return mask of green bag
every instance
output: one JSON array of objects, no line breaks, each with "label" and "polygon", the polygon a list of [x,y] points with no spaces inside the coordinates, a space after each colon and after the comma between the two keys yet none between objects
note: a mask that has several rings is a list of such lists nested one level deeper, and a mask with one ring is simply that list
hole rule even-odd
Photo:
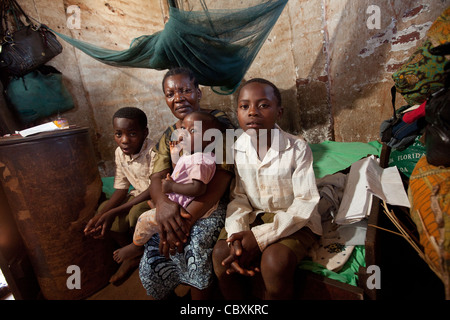
[{"label": "green bag", "polygon": [[74,108],[74,103],[72,97],[62,82],[62,73],[53,67],[44,65],[35,70],[20,77],[14,77],[9,80],[5,92],[7,100],[20,121],[25,124],[30,124],[37,120],[48,117],[54,114],[60,113]]},{"label": "green bag", "polygon": [[401,172],[408,178],[411,176],[412,172],[416,165],[418,161],[426,152],[426,148],[420,140],[422,136],[421,135],[416,137],[413,144],[402,150],[394,149],[390,152],[388,166],[391,167],[396,166],[400,172]]}]

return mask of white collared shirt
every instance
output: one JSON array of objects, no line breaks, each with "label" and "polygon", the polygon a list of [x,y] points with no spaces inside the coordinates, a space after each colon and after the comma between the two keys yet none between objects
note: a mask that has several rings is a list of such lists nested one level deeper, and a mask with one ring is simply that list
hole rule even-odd
[{"label": "white collared shirt", "polygon": [[115,151],[115,158],[116,170],[114,182],[114,189],[128,189],[132,185],[135,189],[130,191],[131,195],[136,196],[148,189],[150,185],[150,176],[153,172],[154,160],[154,153],[152,150],[155,144],[151,139],[146,138],[139,153],[131,156],[124,154],[120,147],[117,147]]},{"label": "white collared shirt", "polygon": [[313,158],[311,150],[307,142],[300,138],[286,133],[277,126],[274,132],[276,137],[262,160],[260,160],[248,134],[244,133],[238,138],[233,146],[234,152],[236,179],[231,193],[232,201],[228,204],[225,226],[228,235],[238,232],[248,230],[258,214],[264,212],[275,213],[274,222],[256,226],[251,229],[262,252],[269,245],[280,239],[290,235],[305,226],[309,227],[314,233],[322,235],[321,219],[316,207],[320,197],[317,189],[313,167]]}]

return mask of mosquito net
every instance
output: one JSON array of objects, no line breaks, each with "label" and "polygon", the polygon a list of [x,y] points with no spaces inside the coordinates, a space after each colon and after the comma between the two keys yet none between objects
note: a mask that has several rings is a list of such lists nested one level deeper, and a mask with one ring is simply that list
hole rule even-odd
[{"label": "mosquito net", "polygon": [[[188,67],[195,73],[200,85],[211,86],[214,91],[221,94],[230,94],[236,89],[268,36],[285,6],[288,0],[212,1],[208,2],[204,0],[190,1],[182,1],[169,1],[170,9],[170,17],[163,30],[151,35],[144,35],[132,40],[129,49],[121,51],[102,48],[70,37],[60,33],[54,32],[60,37],[88,55],[106,64],[119,67],[149,68],[163,70],[178,66]],[[231,4],[235,8],[228,8]]]}]

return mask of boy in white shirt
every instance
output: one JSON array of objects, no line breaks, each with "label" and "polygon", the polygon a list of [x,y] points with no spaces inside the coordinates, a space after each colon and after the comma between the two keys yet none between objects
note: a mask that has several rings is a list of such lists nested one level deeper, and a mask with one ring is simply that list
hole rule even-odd
[{"label": "boy in white shirt", "polygon": [[277,87],[266,79],[251,79],[239,90],[237,115],[239,123],[244,132],[233,145],[236,176],[235,186],[232,190],[232,201],[228,204],[225,226],[214,249],[213,255],[214,269],[219,281],[219,286],[225,299],[244,299],[250,286],[244,281],[242,276],[252,276],[260,272],[266,289],[265,299],[292,299],[294,289],[293,280],[297,264],[306,256],[309,249],[322,231],[321,220],[316,208],[320,197],[316,185],[312,163],[313,159],[311,150],[304,140],[282,131],[276,124],[283,111],[281,104],[281,96]]}]

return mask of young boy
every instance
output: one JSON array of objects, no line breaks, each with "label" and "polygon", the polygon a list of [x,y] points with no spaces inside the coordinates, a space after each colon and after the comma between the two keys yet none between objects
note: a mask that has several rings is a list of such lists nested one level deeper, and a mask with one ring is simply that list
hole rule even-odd
[{"label": "young boy", "polygon": [[[122,249],[130,244],[134,228],[140,215],[150,209],[148,202],[150,198],[149,188],[150,184],[150,176],[153,170],[153,156],[152,149],[154,144],[148,137],[147,117],[143,111],[134,107],[126,107],[117,110],[113,117],[114,138],[118,146],[115,152],[116,171],[114,181],[114,191],[110,199],[101,204],[98,209],[98,213],[88,223],[84,231],[86,235],[90,235],[96,238],[103,238],[107,231],[111,231],[111,235],[121,248],[113,252],[113,257],[116,262],[121,263],[119,270],[110,279],[110,283],[116,283],[123,279],[128,273],[138,266],[143,250],[140,248],[132,253],[128,252],[127,259],[123,256]],[[130,185],[135,188],[129,192]]]},{"label": "young boy", "polygon": [[288,299],[293,297],[293,280],[297,264],[306,256],[308,250],[322,231],[320,217],[316,209],[319,198],[312,165],[312,153],[307,143],[302,139],[282,131],[276,124],[282,113],[281,96],[277,87],[269,81],[257,78],[249,81],[243,85],[238,94],[238,121],[244,132],[236,141],[233,147],[234,151],[236,178],[235,185],[232,191],[232,199],[228,206],[225,226],[214,249],[213,256],[214,269],[219,281],[219,286],[225,299],[243,299],[248,297],[250,287],[242,276],[253,276],[259,272],[264,282],[266,299]]}]

